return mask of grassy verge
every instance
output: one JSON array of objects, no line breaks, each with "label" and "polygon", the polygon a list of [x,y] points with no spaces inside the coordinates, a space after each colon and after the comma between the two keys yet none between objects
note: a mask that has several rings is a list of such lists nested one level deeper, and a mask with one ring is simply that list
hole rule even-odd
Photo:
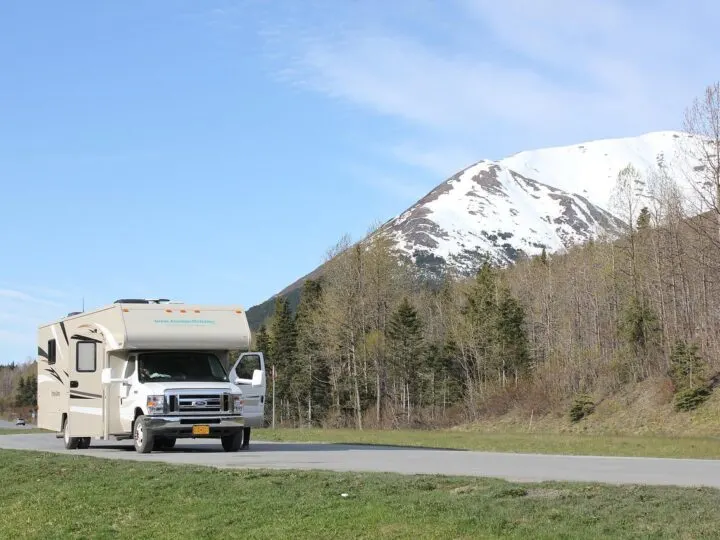
[{"label": "grassy verge", "polygon": [[396,445],[507,452],[588,455],[663,457],[680,458],[720,458],[720,439],[714,438],[627,436],[533,433],[509,433],[451,430],[401,430],[389,431],[373,430],[269,429],[257,429],[253,434],[254,440],[310,442],[323,442]]},{"label": "grassy verge", "polygon": [[549,483],[525,485],[490,479],[288,471],[234,470],[129,462],[34,452],[0,451],[0,468],[3,472],[3,488],[0,492],[0,538],[132,538],[169,537],[208,538],[231,537],[256,538],[555,538],[625,538],[638,537],[671,538],[712,536],[720,527],[720,490]]}]

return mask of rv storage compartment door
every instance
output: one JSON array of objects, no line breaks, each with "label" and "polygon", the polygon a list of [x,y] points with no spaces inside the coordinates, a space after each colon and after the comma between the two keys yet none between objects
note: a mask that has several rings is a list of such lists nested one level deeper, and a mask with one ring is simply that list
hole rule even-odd
[{"label": "rv storage compartment door", "polygon": [[70,341],[69,384],[68,425],[69,437],[94,437],[103,435],[103,389],[101,377],[101,371],[104,366],[104,347],[102,342],[81,338],[73,337]]}]

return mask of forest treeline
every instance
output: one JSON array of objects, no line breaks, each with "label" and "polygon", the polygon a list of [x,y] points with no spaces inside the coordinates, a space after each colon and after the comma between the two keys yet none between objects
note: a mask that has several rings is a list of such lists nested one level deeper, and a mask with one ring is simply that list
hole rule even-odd
[{"label": "forest treeline", "polygon": [[[698,407],[713,389],[720,348],[720,208],[720,85],[714,84],[686,112],[685,130],[696,135],[686,157],[701,162],[702,181],[689,186],[687,178],[673,178],[662,164],[642,172],[628,165],[617,177],[611,210],[627,224],[620,238],[602,238],[552,255],[545,252],[502,269],[483,262],[473,277],[446,276],[442,283],[428,283],[392,247],[392,242],[379,234],[355,245],[345,238],[329,253],[322,277],[305,282],[298,307],[293,314],[286,300],[277,297],[273,314],[255,335],[255,346],[266,354],[268,366],[275,366],[275,416],[281,424],[369,427],[443,425],[471,421],[520,407],[537,414],[568,409],[575,421],[592,410],[593,401],[641,381],[654,377],[671,384],[677,410]],[[267,412],[272,415],[272,395],[269,391]]]},{"label": "forest treeline", "polygon": [[37,406],[37,384],[36,363],[31,361],[21,364],[12,363],[0,365],[0,417],[17,414],[23,414]]}]

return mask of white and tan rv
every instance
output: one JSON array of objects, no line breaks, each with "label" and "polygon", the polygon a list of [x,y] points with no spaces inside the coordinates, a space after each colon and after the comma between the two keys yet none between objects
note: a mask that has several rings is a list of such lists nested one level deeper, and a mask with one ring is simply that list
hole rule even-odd
[{"label": "white and tan rv", "polygon": [[[225,451],[235,451],[248,446],[251,428],[263,425],[266,381],[263,353],[248,352],[251,336],[244,308],[232,306],[192,305],[161,300],[127,299],[90,312],[74,313],[38,329],[38,427],[55,431],[69,449],[88,447],[92,439],[107,440],[133,439],[136,450],[142,453],[172,448],[177,438],[220,438]],[[241,353],[231,367],[231,356],[236,350]]]}]

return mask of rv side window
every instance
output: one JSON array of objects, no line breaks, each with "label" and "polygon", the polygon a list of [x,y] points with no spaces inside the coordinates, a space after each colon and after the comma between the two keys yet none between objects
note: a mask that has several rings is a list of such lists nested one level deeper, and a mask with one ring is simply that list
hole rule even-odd
[{"label": "rv side window", "polygon": [[56,363],[56,341],[57,340],[53,339],[48,341],[48,364],[52,365]]},{"label": "rv side window", "polygon": [[96,370],[96,342],[77,342],[76,356],[77,370],[79,372],[92,372]]}]

